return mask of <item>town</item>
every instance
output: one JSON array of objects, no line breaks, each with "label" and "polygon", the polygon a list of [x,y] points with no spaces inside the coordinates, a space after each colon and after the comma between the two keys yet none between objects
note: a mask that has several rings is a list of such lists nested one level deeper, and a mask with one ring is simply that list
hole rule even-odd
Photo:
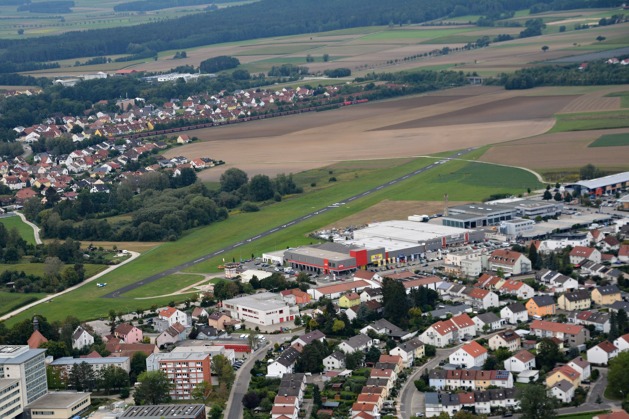
[{"label": "town", "polygon": [[[17,367],[6,387],[14,396],[4,406],[29,411],[34,418],[48,410],[58,417],[71,417],[90,406],[90,391],[123,391],[135,383],[136,402],[161,374],[168,383],[152,400],[197,401],[220,397],[226,402],[225,417],[239,417],[254,412],[276,418],[295,418],[311,413],[315,417],[371,418],[451,415],[464,411],[489,415],[511,415],[523,409],[521,396],[541,385],[547,389],[534,397],[554,400],[560,411],[612,407],[602,398],[625,390],[617,379],[626,364],[612,361],[629,355],[629,298],[625,276],[629,258],[627,200],[622,194],[629,181],[629,172],[556,187],[560,200],[543,199],[543,195],[445,207],[443,214],[408,216],[408,220],[388,221],[350,229],[316,232],[326,243],[270,252],[245,260],[225,262],[221,281],[201,287],[194,301],[127,315],[112,313],[108,320],[63,323],[61,336],[35,315],[28,336],[28,346],[6,345],[0,349],[4,369]],[[129,407],[116,403],[108,415],[120,417],[204,417],[202,405],[170,405],[159,407]],[[580,205],[587,198],[599,202],[598,208]],[[44,376],[48,376],[48,384],[29,391]],[[220,395],[211,393],[211,385],[218,385]]]}]

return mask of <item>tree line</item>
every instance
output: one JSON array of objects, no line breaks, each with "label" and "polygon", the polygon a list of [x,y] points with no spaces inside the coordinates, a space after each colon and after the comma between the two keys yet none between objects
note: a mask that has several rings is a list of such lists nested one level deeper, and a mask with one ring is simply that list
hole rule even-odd
[{"label": "tree line", "polygon": [[[326,31],[363,26],[418,23],[449,16],[456,10],[460,13],[464,11],[483,15],[493,10],[518,10],[545,1],[535,0],[489,0],[482,2],[470,0],[445,0],[437,2],[426,0],[392,0],[388,2],[373,0],[346,0],[342,2],[327,0],[315,2],[308,0],[263,0],[255,3],[186,16],[181,18],[128,27],[71,32],[54,36],[38,38],[0,41],[0,62],[18,64],[42,62],[106,55],[135,54],[130,47],[137,46],[154,54],[166,50],[179,50],[198,46],[260,38]],[[213,28],[207,31],[199,31],[199,28]]]}]

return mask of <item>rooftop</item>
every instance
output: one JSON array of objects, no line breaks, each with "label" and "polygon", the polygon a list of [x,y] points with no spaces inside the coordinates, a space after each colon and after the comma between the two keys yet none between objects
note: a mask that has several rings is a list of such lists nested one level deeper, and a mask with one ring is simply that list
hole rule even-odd
[{"label": "rooftop", "polygon": [[238,305],[247,307],[262,311],[267,311],[282,308],[287,306],[287,304],[278,293],[264,292],[262,293],[256,294],[230,299],[223,301],[223,305],[229,304],[234,306]]},{"label": "rooftop", "polygon": [[120,417],[121,418],[167,419],[193,419],[202,413],[205,417],[205,406],[201,404],[184,404],[180,405],[156,405],[134,406],[128,408]]},{"label": "rooftop", "polygon": [[57,392],[50,392],[28,405],[28,408],[35,408],[39,409],[43,408],[58,409],[68,408],[82,400],[89,397],[89,393],[66,391],[59,391]]}]

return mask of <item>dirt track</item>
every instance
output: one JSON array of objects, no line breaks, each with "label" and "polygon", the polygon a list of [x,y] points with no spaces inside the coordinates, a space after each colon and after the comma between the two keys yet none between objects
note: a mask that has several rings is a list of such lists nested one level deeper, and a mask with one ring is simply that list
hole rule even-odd
[{"label": "dirt track", "polygon": [[[227,165],[201,172],[200,178],[208,180],[217,180],[222,172],[230,167],[238,167],[252,174],[261,173],[272,175],[283,172],[296,172],[328,165],[338,161],[404,157],[429,154],[520,139],[544,133],[553,126],[555,120],[550,117],[556,108],[562,108],[570,100],[570,96],[550,97],[549,105],[541,106],[538,98],[520,97],[521,93],[493,87],[466,87],[435,94],[359,105],[327,112],[305,114],[195,131],[190,131],[188,135],[200,137],[204,141],[169,150],[165,156],[184,155],[192,158],[206,156],[226,161]],[[417,127],[408,125],[422,118],[441,118],[454,112],[464,113],[466,117],[452,117],[447,120],[450,125]],[[510,104],[509,111],[515,116],[509,121],[504,113],[499,112],[506,100]]]}]

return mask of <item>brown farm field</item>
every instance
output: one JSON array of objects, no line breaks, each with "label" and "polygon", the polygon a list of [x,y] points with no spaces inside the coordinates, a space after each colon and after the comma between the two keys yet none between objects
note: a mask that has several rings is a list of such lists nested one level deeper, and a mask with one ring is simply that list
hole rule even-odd
[{"label": "brown farm field", "polygon": [[[226,161],[226,165],[200,172],[202,180],[216,181],[226,168],[239,167],[251,175],[260,173],[272,176],[278,173],[294,173],[325,166],[347,160],[376,160],[426,155],[460,149],[496,144],[504,144],[491,149],[487,161],[534,168],[544,167],[559,160],[572,161],[586,160],[593,155],[592,148],[576,159],[563,159],[566,154],[579,154],[573,149],[558,155],[554,152],[545,154],[544,158],[531,157],[529,162],[518,152],[509,154],[510,148],[534,141],[553,127],[555,114],[571,107],[576,109],[597,110],[601,99],[601,95],[620,88],[603,87],[601,94],[591,89],[543,88],[520,91],[506,91],[499,87],[485,86],[470,86],[429,94],[364,104],[318,113],[311,113],[193,131],[188,135],[200,137],[201,141],[166,151],[166,157],[181,155],[193,158],[206,156]],[[562,136],[549,138],[583,138],[582,134],[568,133]],[[604,149],[593,151],[601,154],[597,161],[603,161],[608,152]],[[608,109],[620,103],[616,102],[604,104]],[[502,150],[507,150],[504,154],[494,158]],[[622,159],[618,155],[610,158]]]}]

